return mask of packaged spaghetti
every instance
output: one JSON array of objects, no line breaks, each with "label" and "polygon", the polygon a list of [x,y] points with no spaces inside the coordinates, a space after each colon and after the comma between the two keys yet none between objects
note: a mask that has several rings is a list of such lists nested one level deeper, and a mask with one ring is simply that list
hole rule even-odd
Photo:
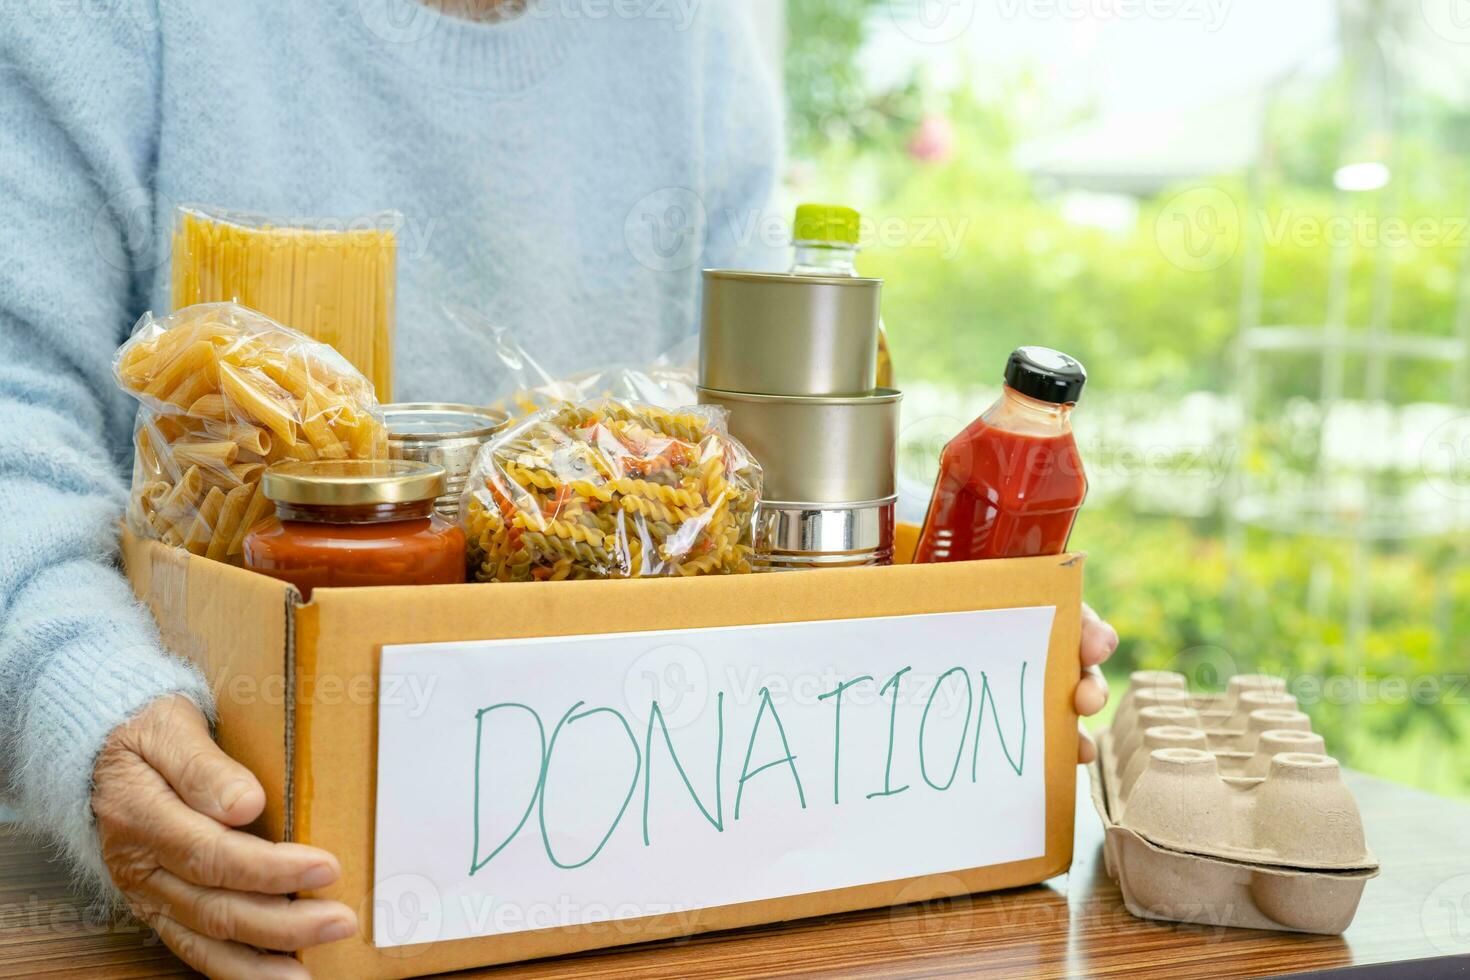
[{"label": "packaged spaghetti", "polygon": [[391,402],[396,276],[396,229],[403,221],[397,212],[383,212],[349,220],[282,218],[250,213],[188,206],[177,209],[173,238],[171,269],[173,309],[182,309],[195,304],[230,301],[243,304],[332,347],[373,382],[378,399]]},{"label": "packaged spaghetti", "polygon": [[460,514],[468,535],[471,569],[478,580],[495,582],[740,573],[751,572],[756,504],[761,486],[761,467],[726,430],[723,410],[705,407],[667,410],[609,399],[582,404],[567,403],[542,410],[516,423],[481,448],[462,499]]},{"label": "packaged spaghetti", "polygon": [[386,434],[371,383],[333,349],[232,302],[191,306],[161,319],[146,313],[113,360],[118,385],[142,403],[135,427],[135,459],[127,522],[134,532],[214,559],[239,563],[245,533],[273,511],[259,484],[267,465],[281,460],[378,459],[387,457]]}]

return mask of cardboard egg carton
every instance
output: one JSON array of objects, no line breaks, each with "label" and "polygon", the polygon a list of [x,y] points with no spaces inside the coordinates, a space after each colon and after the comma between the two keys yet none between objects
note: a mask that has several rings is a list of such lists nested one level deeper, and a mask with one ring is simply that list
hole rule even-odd
[{"label": "cardboard egg carton", "polygon": [[1109,874],[1119,882],[1128,910],[1139,917],[1319,933],[1339,933],[1351,922],[1366,881],[1377,874],[1378,864],[1366,845],[1360,814],[1334,760],[1279,678],[1238,674],[1219,695],[1192,695],[1182,674],[1140,670],[1117,710],[1112,727],[1101,734],[1099,759],[1090,767],[1094,801],[1105,828],[1105,862]]}]

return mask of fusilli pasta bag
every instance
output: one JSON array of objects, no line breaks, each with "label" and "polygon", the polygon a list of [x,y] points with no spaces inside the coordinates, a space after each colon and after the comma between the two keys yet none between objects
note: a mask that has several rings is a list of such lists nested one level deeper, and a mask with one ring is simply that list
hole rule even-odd
[{"label": "fusilli pasta bag", "polygon": [[479,581],[494,582],[750,573],[756,506],[761,487],[761,468],[740,443],[727,434],[724,410],[705,406],[671,411],[607,399],[588,403],[551,406],[521,420],[481,448],[461,501],[460,513],[469,541],[471,572]]},{"label": "fusilli pasta bag", "polygon": [[160,319],[146,313],[114,357],[114,374],[121,388],[142,403],[135,426],[135,457],[127,521],[133,532],[217,560],[240,564],[245,533],[274,513],[259,484],[266,466],[285,459],[387,458],[386,432],[371,383],[331,347],[281,325],[259,313],[231,302],[193,305]]}]

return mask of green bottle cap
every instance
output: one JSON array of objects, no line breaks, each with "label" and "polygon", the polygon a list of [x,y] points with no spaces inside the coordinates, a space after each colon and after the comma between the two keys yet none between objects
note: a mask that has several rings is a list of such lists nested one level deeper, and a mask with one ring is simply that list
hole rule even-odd
[{"label": "green bottle cap", "polygon": [[828,242],[857,245],[859,241],[860,217],[857,211],[849,207],[838,205],[808,203],[799,205],[796,209],[794,227],[794,241]]}]

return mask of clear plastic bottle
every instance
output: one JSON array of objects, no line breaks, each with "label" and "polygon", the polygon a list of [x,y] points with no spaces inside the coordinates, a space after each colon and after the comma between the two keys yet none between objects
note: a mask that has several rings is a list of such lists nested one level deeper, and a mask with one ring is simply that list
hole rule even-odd
[{"label": "clear plastic bottle", "polygon": [[[794,259],[789,272],[793,275],[840,277],[856,277],[855,260],[859,249],[860,215],[856,210],[842,205],[802,204],[796,210],[793,235]],[[884,325],[880,319],[878,334],[877,368],[875,386],[881,388],[893,388],[892,362]]]}]

